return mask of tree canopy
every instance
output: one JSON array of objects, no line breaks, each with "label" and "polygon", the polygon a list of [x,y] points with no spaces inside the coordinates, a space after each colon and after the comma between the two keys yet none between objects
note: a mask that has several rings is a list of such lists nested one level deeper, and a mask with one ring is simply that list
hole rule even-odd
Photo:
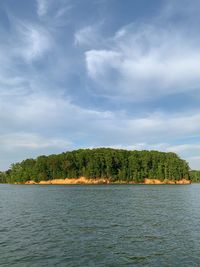
[{"label": "tree canopy", "polygon": [[190,171],[190,180],[195,183],[199,183],[200,181],[200,171],[198,170],[194,170]]},{"label": "tree canopy", "polygon": [[134,182],[143,182],[145,178],[164,180],[172,180],[174,181],[189,178],[189,167],[186,161],[179,158],[179,156],[174,153],[169,152],[169,153],[154,151],[131,151],[119,149],[103,148],[98,148],[94,149],[81,149],[56,155],[44,156],[40,156],[35,159],[27,159],[19,163],[12,164],[10,169],[4,173],[0,173],[0,178],[1,182],[7,182],[12,183],[17,182],[22,183],[33,179],[36,182],[43,180],[45,181],[58,178],[78,178],[82,176],[95,179],[98,178],[106,178],[113,182],[117,181]]}]

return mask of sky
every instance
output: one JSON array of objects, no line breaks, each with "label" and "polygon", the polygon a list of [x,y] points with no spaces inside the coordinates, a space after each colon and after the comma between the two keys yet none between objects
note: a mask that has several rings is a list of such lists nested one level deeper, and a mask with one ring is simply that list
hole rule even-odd
[{"label": "sky", "polygon": [[128,149],[170,151],[174,152],[187,161],[192,169],[200,169],[200,24],[200,0],[194,0],[83,0],[0,0],[0,170],[7,170],[12,163],[41,155],[47,155],[82,148],[107,147]]}]

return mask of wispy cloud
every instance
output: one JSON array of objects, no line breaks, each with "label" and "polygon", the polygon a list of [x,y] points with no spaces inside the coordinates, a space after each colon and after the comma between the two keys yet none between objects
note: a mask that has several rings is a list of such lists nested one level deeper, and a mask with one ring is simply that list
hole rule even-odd
[{"label": "wispy cloud", "polygon": [[103,41],[101,34],[101,27],[103,26],[103,22],[100,23],[92,25],[89,25],[76,31],[74,35],[74,39],[75,45],[88,47],[99,46],[100,46]]},{"label": "wispy cloud", "polygon": [[37,4],[37,13],[39,17],[41,17],[45,15],[46,15],[46,14],[48,10],[48,0],[36,0]]},{"label": "wispy cloud", "polygon": [[39,59],[48,51],[49,51],[52,46],[53,42],[53,41],[48,31],[42,27],[38,25],[31,24],[23,22],[19,22],[17,26],[18,35],[16,36],[17,40],[17,44],[15,50],[16,56],[21,56],[25,61],[30,62]]},{"label": "wispy cloud", "polygon": [[[174,96],[182,94],[189,98],[195,89],[195,100],[199,98],[200,78],[200,65],[199,30],[192,16],[198,12],[178,6],[178,1],[168,1],[168,5],[160,10],[160,14],[156,17],[144,20],[138,19],[127,25],[128,18],[122,23],[123,17],[121,12],[116,25],[112,26],[112,20],[116,21],[115,15],[111,12],[108,19],[99,2],[100,11],[93,8],[94,1],[87,0],[88,7],[96,13],[89,18],[87,5],[83,5],[81,1],[74,1],[64,0],[52,1],[38,0],[35,13],[31,17],[23,16],[17,10],[15,15],[8,17],[0,27],[2,38],[0,45],[0,140],[1,149],[0,154],[0,169],[8,167],[10,163],[29,157],[60,152],[73,148],[86,147],[108,146],[131,149],[152,149],[176,152],[189,161],[192,167],[197,168],[200,151],[199,131],[200,110],[198,105],[185,107],[185,103],[178,103]],[[182,18],[180,14],[192,21],[194,27],[189,27],[190,23],[178,23]],[[169,107],[168,96],[173,96],[173,112]],[[112,2],[104,1],[103,8],[110,6]],[[181,112],[176,107],[177,103],[181,106]],[[130,5],[134,5],[134,1],[128,1]],[[179,19],[173,14],[179,14]],[[195,0],[196,10],[198,2]]]},{"label": "wispy cloud", "polygon": [[200,59],[199,36],[193,36],[192,40],[188,38],[188,33],[181,29],[175,29],[167,28],[163,29],[158,25],[141,25],[131,24],[119,30],[115,35],[111,41],[109,50],[105,49],[91,50],[87,51],[85,55],[87,68],[89,77],[98,85],[100,89],[98,93],[111,98],[113,94],[121,98],[132,101],[141,101],[152,100],[167,95],[198,89],[200,85]]},{"label": "wispy cloud", "polygon": [[68,24],[68,20],[67,15],[68,17],[69,13],[73,6],[74,0],[73,2],[70,0],[55,0],[57,1],[51,0],[36,0],[37,14],[39,19],[44,22],[48,24],[52,27],[55,27],[64,26]]}]

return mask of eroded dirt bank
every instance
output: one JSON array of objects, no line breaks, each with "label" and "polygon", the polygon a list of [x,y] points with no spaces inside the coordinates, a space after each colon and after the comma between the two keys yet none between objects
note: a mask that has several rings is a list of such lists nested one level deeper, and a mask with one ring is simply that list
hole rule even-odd
[{"label": "eroded dirt bank", "polygon": [[[83,177],[79,177],[81,178],[75,178],[57,179],[52,179],[52,180],[36,182],[31,180],[24,183],[27,184],[38,184],[42,185],[55,184],[95,184],[112,184],[112,182],[109,181],[109,179],[90,179]],[[143,184],[179,184],[183,185],[185,184],[189,184],[192,182],[189,180],[183,179],[178,181],[174,181],[166,180],[162,181],[158,179],[145,179],[144,183],[140,183]],[[127,183],[124,181],[117,181],[113,183],[115,183],[118,184],[137,184],[133,182]]]}]

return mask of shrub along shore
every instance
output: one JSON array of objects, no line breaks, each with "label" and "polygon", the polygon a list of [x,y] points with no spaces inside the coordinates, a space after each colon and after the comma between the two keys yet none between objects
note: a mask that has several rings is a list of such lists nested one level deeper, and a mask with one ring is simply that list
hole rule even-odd
[{"label": "shrub along shore", "polygon": [[186,161],[180,158],[177,154],[170,152],[169,153],[154,151],[132,151],[119,149],[103,148],[98,148],[94,149],[81,149],[50,156],[41,156],[35,159],[27,159],[19,163],[12,164],[10,169],[5,172],[0,172],[0,182],[4,183],[41,184],[66,184],[89,183],[93,184],[106,183],[130,183],[135,184],[139,183],[152,184],[163,184],[167,183],[174,184],[186,184],[190,183],[190,178],[189,167]]}]

